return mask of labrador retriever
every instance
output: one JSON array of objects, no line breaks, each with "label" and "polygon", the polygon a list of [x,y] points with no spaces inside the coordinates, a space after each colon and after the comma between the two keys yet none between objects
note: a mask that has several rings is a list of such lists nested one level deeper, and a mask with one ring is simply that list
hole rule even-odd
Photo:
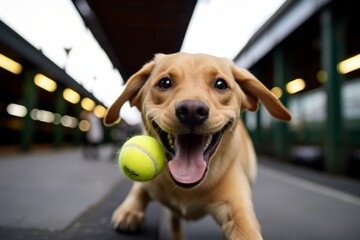
[{"label": "labrador retriever", "polygon": [[126,101],[140,109],[144,131],[161,142],[166,153],[168,162],[163,172],[151,181],[145,182],[135,182],[126,199],[114,212],[112,220],[114,227],[121,230],[137,230],[143,222],[145,209],[150,200],[157,200],[171,210],[170,228],[173,239],[184,239],[181,230],[180,218],[196,220],[209,213],[220,226],[228,239],[262,239],[260,228],[253,209],[251,188],[256,176],[257,169],[256,156],[250,139],[240,118],[241,111],[257,111],[259,100],[273,117],[288,122],[291,118],[290,113],[268,89],[248,71],[238,67],[228,59],[202,54],[175,53],[169,55],[157,54],[152,61],[146,64],[128,80],[122,93],[108,110],[104,120],[105,125],[112,125],[118,121],[120,109]]}]

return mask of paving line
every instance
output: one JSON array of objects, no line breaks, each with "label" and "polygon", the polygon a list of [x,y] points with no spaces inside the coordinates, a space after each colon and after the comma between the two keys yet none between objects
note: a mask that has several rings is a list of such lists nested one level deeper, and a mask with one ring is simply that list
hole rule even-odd
[{"label": "paving line", "polygon": [[355,205],[360,207],[360,198],[356,196],[337,190],[303,179],[293,176],[289,174],[278,171],[265,166],[263,166],[257,171],[261,174],[274,179],[293,185],[303,189],[317,193],[344,202]]}]

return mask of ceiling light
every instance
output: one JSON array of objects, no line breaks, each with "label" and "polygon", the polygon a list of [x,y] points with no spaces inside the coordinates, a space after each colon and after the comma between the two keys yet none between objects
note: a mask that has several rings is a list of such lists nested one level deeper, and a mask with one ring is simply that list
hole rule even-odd
[{"label": "ceiling light", "polygon": [[62,117],[59,113],[55,113],[54,115],[54,119],[53,124],[58,125],[61,123],[61,117]]},{"label": "ceiling light", "polygon": [[64,99],[74,104],[77,104],[80,100],[80,95],[76,92],[73,90],[69,88],[68,88],[63,91],[63,95]]},{"label": "ceiling light", "polygon": [[11,59],[0,53],[0,67],[1,67],[15,74],[20,74],[22,71],[22,65]]},{"label": "ceiling light", "polygon": [[94,109],[94,114],[99,118],[103,118],[105,116],[106,112],[106,108],[101,105],[97,105]]},{"label": "ceiling light", "polygon": [[7,106],[7,110],[8,114],[9,114],[13,116],[21,117],[25,117],[27,113],[27,108],[25,106],[13,103],[11,103]]},{"label": "ceiling light", "polygon": [[288,93],[293,94],[302,90],[305,88],[306,84],[304,80],[300,78],[293,80],[286,84],[286,89]]},{"label": "ceiling light", "polygon": [[36,113],[36,118],[39,122],[40,121],[48,123],[52,123],[53,122],[55,118],[55,114],[51,112],[44,110],[37,110]]},{"label": "ceiling light", "polygon": [[88,111],[92,111],[93,110],[95,106],[95,102],[89,98],[85,97],[87,98],[83,98],[81,102],[81,104],[82,108]]},{"label": "ceiling light", "polygon": [[281,98],[281,97],[283,93],[282,89],[279,87],[273,87],[271,90],[271,92],[276,96],[274,97],[280,98]]},{"label": "ceiling light", "polygon": [[317,79],[320,83],[324,83],[328,80],[328,76],[327,72],[323,70],[319,70],[316,75]]},{"label": "ceiling light", "polygon": [[90,122],[86,120],[81,120],[79,124],[79,129],[84,132],[88,131],[90,128]]},{"label": "ceiling light", "polygon": [[40,74],[36,74],[34,78],[34,83],[38,86],[50,92],[54,92],[55,91],[57,87],[57,83],[51,79],[47,77],[42,74],[38,73]]},{"label": "ceiling light", "polygon": [[64,115],[61,119],[61,124],[66,127],[72,128],[76,128],[78,124],[78,120],[76,118],[66,115]]},{"label": "ceiling light", "polygon": [[360,68],[360,54],[357,55],[340,62],[337,66],[337,68],[338,72],[342,74],[346,74]]}]

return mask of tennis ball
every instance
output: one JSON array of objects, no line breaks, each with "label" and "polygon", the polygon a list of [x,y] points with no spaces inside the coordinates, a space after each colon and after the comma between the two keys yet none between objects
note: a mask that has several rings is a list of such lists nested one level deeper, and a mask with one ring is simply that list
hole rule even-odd
[{"label": "tennis ball", "polygon": [[163,169],[166,162],[166,156],[161,144],[154,138],[149,136],[143,135],[138,135],[127,140],[122,147],[119,156],[119,165],[122,170],[126,176],[133,180],[138,181],[148,181],[152,179],[160,173]]}]

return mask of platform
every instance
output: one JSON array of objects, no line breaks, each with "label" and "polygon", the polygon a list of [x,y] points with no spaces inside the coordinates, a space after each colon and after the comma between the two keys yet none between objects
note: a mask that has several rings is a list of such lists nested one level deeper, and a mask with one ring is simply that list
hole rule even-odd
[{"label": "platform", "polygon": [[[0,155],[0,239],[59,239],[72,240],[79,239],[108,240],[123,239],[127,240],[150,239],[169,239],[166,210],[157,203],[151,203],[148,210],[145,226],[139,234],[119,234],[111,229],[110,220],[113,211],[126,195],[132,183],[120,175],[116,162],[111,159],[114,150],[109,146],[102,146],[99,159],[85,159],[80,148],[24,154]],[[261,225],[264,239],[285,240],[324,239],[358,239],[360,235],[360,183],[354,180],[332,176],[286,164],[282,164],[265,157],[260,157],[258,178],[254,188],[254,200],[255,210]],[[224,239],[220,229],[211,218],[208,217],[198,222],[183,222],[187,239]]]}]

